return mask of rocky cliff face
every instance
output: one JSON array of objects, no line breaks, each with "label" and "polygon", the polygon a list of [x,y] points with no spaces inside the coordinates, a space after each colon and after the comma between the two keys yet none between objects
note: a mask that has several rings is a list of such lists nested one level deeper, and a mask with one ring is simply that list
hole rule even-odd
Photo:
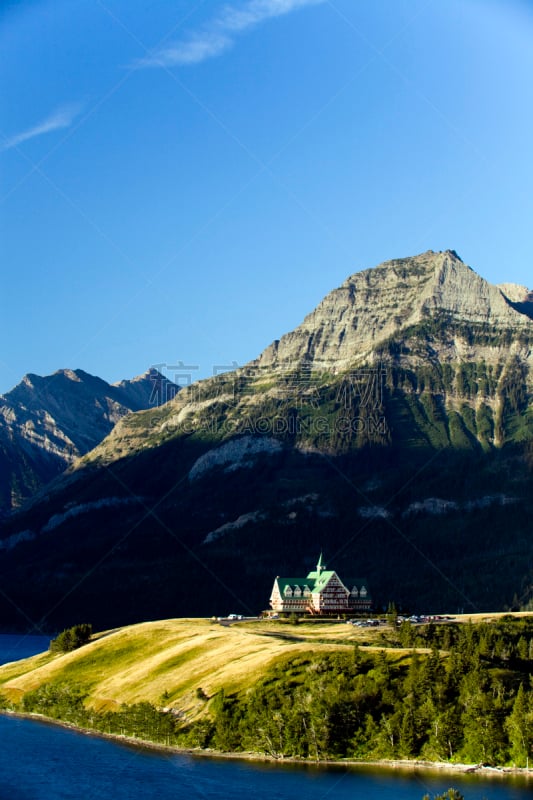
[{"label": "rocky cliff face", "polygon": [[19,507],[22,503],[79,457],[95,447],[108,435],[118,420],[133,411],[138,411],[154,403],[160,382],[166,380],[157,372],[149,372],[132,380],[112,385],[81,370],[60,370],[50,376],[26,375],[14,389],[0,397],[0,467],[1,483],[0,508],[4,511]]},{"label": "rocky cliff face", "polygon": [[[333,290],[297,328],[272,344],[255,360],[236,372],[200,382],[184,389],[163,409],[122,421],[104,443],[76,466],[113,461],[146,447],[160,445],[178,436],[209,431],[215,442],[236,434],[263,433],[283,436],[296,417],[294,440],[302,448],[334,452],[368,443],[368,419],[356,436],[331,435],[332,418],[346,412],[356,419],[370,411],[369,399],[376,406],[383,436],[377,438],[389,444],[399,442],[407,429],[416,433],[418,441],[430,441],[441,446],[500,446],[517,435],[515,411],[525,414],[533,388],[533,294],[524,287],[508,284],[497,287],[482,279],[452,251],[437,253],[430,251],[414,257],[391,261],[349,277],[340,288]],[[311,424],[316,418],[323,423],[323,436]],[[352,407],[344,408],[349,397]]]},{"label": "rocky cliff face", "polygon": [[[337,371],[383,357],[379,345],[392,338],[401,339],[414,326],[430,320],[440,320],[453,323],[457,329],[511,331],[532,334],[533,296],[524,288],[509,284],[498,287],[490,284],[465,265],[454,251],[438,252],[429,251],[418,256],[390,261],[351,276],[339,288],[332,291],[296,329],[275,342],[263,352],[256,363],[262,368],[307,362],[315,369]],[[441,347],[438,354],[445,360],[452,360],[460,354],[461,347],[451,348]]]}]

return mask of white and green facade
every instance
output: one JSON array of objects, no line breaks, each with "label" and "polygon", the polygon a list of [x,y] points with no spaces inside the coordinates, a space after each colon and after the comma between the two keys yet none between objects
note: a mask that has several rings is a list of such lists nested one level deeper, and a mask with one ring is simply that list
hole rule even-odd
[{"label": "white and green facade", "polygon": [[288,578],[276,577],[270,599],[271,609],[276,612],[322,614],[354,613],[371,610],[371,600],[366,580],[359,578],[342,581],[335,571],[328,571],[322,561],[322,554],[315,570],[311,572],[304,578]]}]

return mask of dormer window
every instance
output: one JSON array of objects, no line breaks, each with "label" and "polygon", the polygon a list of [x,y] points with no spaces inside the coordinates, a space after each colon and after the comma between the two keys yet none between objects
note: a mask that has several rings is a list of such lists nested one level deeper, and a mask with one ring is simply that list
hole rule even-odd
[{"label": "dormer window", "polygon": [[[270,604],[273,610],[279,612],[299,612],[333,614],[338,614],[347,610],[365,610],[371,608],[371,596],[364,577],[354,577],[344,580],[333,570],[328,571],[320,558],[315,570],[311,570],[308,574],[297,577],[276,577],[270,600]],[[352,575],[359,574],[354,571]]]}]

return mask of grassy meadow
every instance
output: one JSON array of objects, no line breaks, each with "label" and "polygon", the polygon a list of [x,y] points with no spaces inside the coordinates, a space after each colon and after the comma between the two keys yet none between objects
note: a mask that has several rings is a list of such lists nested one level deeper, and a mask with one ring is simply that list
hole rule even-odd
[{"label": "grassy meadow", "polygon": [[[359,628],[339,622],[302,621],[295,625],[283,620],[242,621],[226,624],[211,620],[182,618],[142,623],[95,634],[91,642],[75,651],[63,654],[47,652],[0,667],[0,695],[18,703],[24,694],[46,684],[73,684],[87,692],[86,704],[96,709],[116,709],[122,704],[146,701],[158,706],[183,709],[191,717],[205,712],[206,704],[198,699],[197,690],[201,688],[207,697],[212,697],[223,688],[228,692],[242,691],[253,685],[278,659],[311,651],[316,654],[333,650],[344,651],[355,644],[368,651],[384,648],[388,658],[397,662],[409,660],[414,649],[399,647],[389,626],[377,628]],[[501,616],[484,614],[455,617],[456,622],[471,620],[475,623]],[[430,651],[419,647],[418,652]]]},{"label": "grassy meadow", "polygon": [[278,758],[382,760],[407,759],[526,767],[533,743],[533,614],[468,615],[444,622],[356,627],[336,621],[241,620],[173,619],[143,623],[95,634],[89,642],[68,653],[48,652],[0,667],[0,696],[3,709],[42,714],[77,726],[158,743],[219,751],[258,753]]},{"label": "grassy meadow", "polygon": [[280,621],[244,621],[227,625],[203,619],[172,619],[163,621],[147,622],[97,634],[90,643],[72,652],[64,654],[45,653],[0,667],[0,693],[17,703],[26,692],[48,683],[70,683],[88,692],[87,704],[99,710],[116,708],[122,704],[144,701],[167,707],[179,707],[189,714],[203,713],[206,705],[197,699],[197,689],[201,688],[209,698],[223,687],[228,691],[242,690],[254,684],[264,673],[265,669],[280,657],[310,650],[317,652],[345,648],[356,641],[363,645],[378,646],[379,632],[373,629],[360,629],[337,622],[323,624],[312,622],[293,625]]}]

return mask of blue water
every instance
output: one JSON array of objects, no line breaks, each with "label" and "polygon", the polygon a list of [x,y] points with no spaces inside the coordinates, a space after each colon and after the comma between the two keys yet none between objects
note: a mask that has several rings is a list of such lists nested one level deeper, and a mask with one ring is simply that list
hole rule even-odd
[{"label": "blue water", "polygon": [[50,637],[34,635],[16,634],[4,634],[0,636],[0,665],[6,663],[26,658],[49,649]]},{"label": "blue water", "polygon": [[394,772],[363,768],[350,769],[338,768],[327,769],[308,766],[251,764],[237,761],[163,754],[93,737],[40,722],[0,716],[0,800],[131,800],[175,800],[196,798],[220,800],[231,798],[246,800],[291,800],[302,795],[307,800],[420,800],[425,792],[436,793],[453,785],[463,792],[467,800],[521,800],[530,796],[533,785],[517,779],[482,779],[477,776],[436,776],[425,773]]},{"label": "blue water", "polygon": [[[532,795],[533,783],[521,778],[439,775],[363,768],[327,768],[310,765],[255,764],[237,761],[161,753],[87,735],[42,722],[0,715],[0,800],[150,800],[210,799],[261,800],[294,800],[302,795],[307,800],[418,800],[427,792],[434,794],[455,785],[468,800],[523,800]],[[47,648],[48,640],[36,636],[33,640],[0,636],[0,661],[12,660],[33,647],[33,653]]]}]

